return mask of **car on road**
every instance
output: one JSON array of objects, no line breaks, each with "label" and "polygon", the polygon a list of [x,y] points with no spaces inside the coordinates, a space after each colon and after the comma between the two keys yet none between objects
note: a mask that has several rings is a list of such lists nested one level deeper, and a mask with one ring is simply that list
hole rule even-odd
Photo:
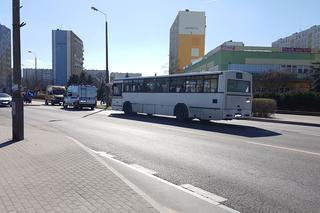
[{"label": "car on road", "polygon": [[10,106],[12,101],[12,97],[6,93],[0,93],[0,106]]},{"label": "car on road", "polygon": [[64,108],[66,109],[70,106],[74,108],[75,109],[81,109],[87,107],[91,108],[92,111],[96,106],[97,104],[97,90],[95,86],[85,85],[72,85],[67,88],[67,93],[64,99]]},{"label": "car on road", "polygon": [[50,104],[53,105],[57,104],[62,105],[64,101],[64,96],[66,92],[66,88],[63,86],[52,85],[48,85],[46,88],[45,100],[45,104],[48,105]]}]

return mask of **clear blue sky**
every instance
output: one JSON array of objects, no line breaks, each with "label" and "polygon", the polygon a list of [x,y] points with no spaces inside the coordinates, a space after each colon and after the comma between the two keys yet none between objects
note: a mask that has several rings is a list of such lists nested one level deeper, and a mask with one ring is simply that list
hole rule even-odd
[{"label": "clear blue sky", "polygon": [[[104,69],[105,65],[104,24],[104,18],[102,14],[96,13],[89,8],[95,6],[108,14],[109,30],[109,64],[111,72],[141,72],[145,75],[164,74],[168,67],[169,39],[169,29],[178,11],[187,9],[206,12],[207,21],[206,38],[206,53],[226,40],[242,41],[247,45],[271,45],[272,41],[309,27],[320,24],[320,0],[162,0],[155,1],[143,0],[31,0],[20,0],[23,7],[21,11],[21,20],[28,24],[22,28],[22,61],[23,67],[33,67],[33,56],[26,51],[34,51],[38,57],[38,68],[51,68],[51,30],[57,28],[74,31],[84,42],[84,68],[89,69]],[[12,22],[11,12],[12,0],[0,0],[0,23],[11,28]]]}]

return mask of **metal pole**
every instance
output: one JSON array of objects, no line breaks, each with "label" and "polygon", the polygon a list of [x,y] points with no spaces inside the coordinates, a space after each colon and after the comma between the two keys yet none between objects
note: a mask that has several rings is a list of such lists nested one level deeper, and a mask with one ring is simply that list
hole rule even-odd
[{"label": "metal pole", "polygon": [[108,107],[109,99],[110,92],[109,83],[109,77],[108,60],[108,29],[107,16],[106,18],[106,27],[105,25],[106,30],[105,35],[106,33],[105,37],[106,35],[106,42],[105,40],[106,46],[106,108]]},{"label": "metal pole", "polygon": [[38,78],[37,65],[37,58],[35,55],[35,76],[36,84],[36,88],[38,85]]},{"label": "metal pole", "polygon": [[108,27],[107,18],[106,21],[106,83],[109,83],[109,75],[108,60]]},{"label": "metal pole", "polygon": [[22,89],[21,80],[21,55],[20,32],[20,27],[23,25],[20,25],[20,0],[12,0],[13,16],[13,71],[13,84],[12,88],[13,92],[12,113],[12,140],[16,142],[16,141],[20,141],[24,139],[24,116],[23,99],[21,93],[21,87]]}]

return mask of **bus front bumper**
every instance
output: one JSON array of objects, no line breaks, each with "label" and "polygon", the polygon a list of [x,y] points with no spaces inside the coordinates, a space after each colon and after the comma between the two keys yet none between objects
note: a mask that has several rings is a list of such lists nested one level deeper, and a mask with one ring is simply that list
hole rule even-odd
[{"label": "bus front bumper", "polygon": [[224,112],[224,116],[223,116],[225,120],[240,119],[248,118],[252,116],[252,115],[251,111],[247,110],[237,111],[239,110],[229,110]]}]

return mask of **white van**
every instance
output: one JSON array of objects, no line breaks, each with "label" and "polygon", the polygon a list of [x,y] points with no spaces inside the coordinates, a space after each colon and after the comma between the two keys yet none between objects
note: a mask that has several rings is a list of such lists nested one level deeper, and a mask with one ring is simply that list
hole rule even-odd
[{"label": "white van", "polygon": [[92,110],[96,107],[97,101],[97,90],[95,86],[83,85],[72,85],[67,88],[67,93],[64,99],[64,108],[66,109],[70,106],[76,109],[87,107],[91,108]]}]

